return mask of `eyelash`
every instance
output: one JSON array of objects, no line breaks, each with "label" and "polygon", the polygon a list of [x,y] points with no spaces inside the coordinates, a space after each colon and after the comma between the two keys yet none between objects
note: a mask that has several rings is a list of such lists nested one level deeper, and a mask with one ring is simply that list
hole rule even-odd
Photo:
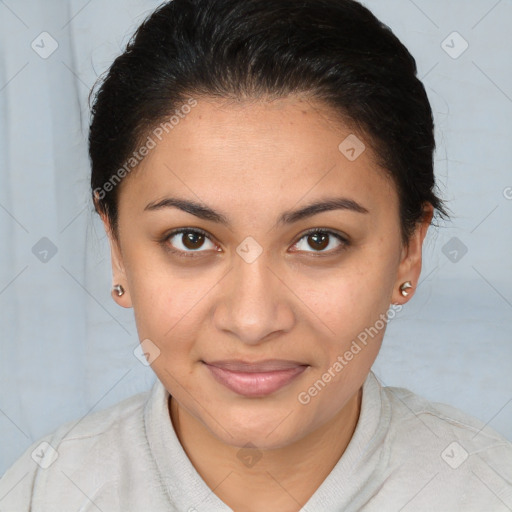
[{"label": "eyelash", "polygon": [[[320,257],[324,254],[329,255],[335,255],[347,249],[350,243],[345,237],[338,233],[327,228],[312,228],[302,234],[293,245],[297,244],[304,238],[312,234],[326,234],[334,237],[341,242],[341,246],[336,249],[333,249],[329,251],[311,251],[311,253],[315,257]],[[187,258],[192,257],[197,257],[196,254],[206,251],[183,251],[172,247],[168,243],[170,239],[177,235],[185,233],[192,233],[202,235],[209,239],[211,238],[209,234],[201,229],[197,228],[181,228],[171,232],[164,237],[161,242],[165,247],[166,250],[178,256]],[[310,251],[306,251],[308,254]]]}]

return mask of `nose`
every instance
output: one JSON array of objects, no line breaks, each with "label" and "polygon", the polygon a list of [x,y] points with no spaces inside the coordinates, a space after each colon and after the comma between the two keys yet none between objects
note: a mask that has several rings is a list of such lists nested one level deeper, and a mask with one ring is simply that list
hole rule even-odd
[{"label": "nose", "polygon": [[257,345],[291,330],[295,321],[291,299],[293,295],[284,282],[286,280],[270,267],[264,252],[254,261],[250,263],[235,254],[232,270],[222,283],[222,287],[214,313],[214,323],[219,330],[230,333],[244,343],[250,345]]}]

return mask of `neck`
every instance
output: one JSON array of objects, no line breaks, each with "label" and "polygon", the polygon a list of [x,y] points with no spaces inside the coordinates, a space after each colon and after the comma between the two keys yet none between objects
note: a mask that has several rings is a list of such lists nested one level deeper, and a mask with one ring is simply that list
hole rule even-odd
[{"label": "neck", "polygon": [[[291,512],[298,511],[314,493],[333,469],[348,445],[356,427],[360,411],[362,392],[361,387],[337,414],[321,427],[294,443],[277,449],[263,451],[246,449],[248,463],[243,463],[239,457],[240,447],[225,444],[212,434],[202,423],[192,416],[169,396],[169,410],[172,422],[178,438],[189,459],[201,477],[222,501],[238,512],[264,509],[270,503],[270,509],[276,509],[277,504],[282,512]],[[257,463],[251,464],[251,456],[259,457]]]}]

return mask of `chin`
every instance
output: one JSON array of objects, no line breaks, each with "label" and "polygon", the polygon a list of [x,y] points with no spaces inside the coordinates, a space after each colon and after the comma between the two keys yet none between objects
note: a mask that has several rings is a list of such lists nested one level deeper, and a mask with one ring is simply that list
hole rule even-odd
[{"label": "chin", "polygon": [[275,449],[284,447],[300,439],[303,435],[304,427],[295,423],[294,414],[289,411],[285,413],[286,408],[279,407],[279,415],[270,410],[267,416],[261,409],[253,414],[243,414],[235,412],[224,411],[220,425],[209,416],[206,424],[208,429],[221,441],[225,444],[236,447],[243,448],[249,443],[261,449]]}]

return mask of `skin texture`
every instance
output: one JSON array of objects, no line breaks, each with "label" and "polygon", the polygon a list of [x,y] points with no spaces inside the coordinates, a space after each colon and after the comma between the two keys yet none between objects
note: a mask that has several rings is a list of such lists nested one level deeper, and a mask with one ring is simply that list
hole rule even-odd
[{"label": "skin texture", "polygon": [[[350,161],[337,147],[352,131],[341,122],[333,120],[327,107],[296,96],[272,101],[256,100],[237,103],[198,97],[198,105],[150,152],[137,171],[122,182],[119,200],[119,241],[112,237],[106,217],[102,216],[111,245],[114,283],[122,285],[127,293],[114,299],[123,307],[133,307],[140,340],[149,339],[161,351],[151,366],[172,396],[169,405],[170,417],[182,445],[199,474],[223,501],[237,511],[275,510],[296,511],[309,499],[338,461],[352,437],[359,416],[362,385],[378,353],[385,327],[307,404],[299,403],[298,394],[308,390],[350,347],[353,340],[385,314],[391,304],[403,304],[411,298],[420,275],[423,241],[432,217],[431,205],[407,246],[401,245],[397,188],[377,165],[365,134],[357,134],[367,148],[355,161]],[[202,361],[284,359],[310,365],[299,377],[273,394],[262,397],[248,397],[237,394],[215,381]],[[366,214],[345,210],[323,212],[289,225],[275,226],[282,212],[298,209],[316,200],[342,196],[356,201],[370,211]],[[193,200],[224,214],[231,223],[230,228],[171,207],[145,212],[145,206],[170,196]],[[327,228],[346,236],[350,243],[345,246],[332,235],[321,247],[302,233],[311,228]],[[160,242],[173,228],[202,228],[209,236],[188,246],[182,234]],[[252,237],[264,251],[250,264],[236,252],[245,238]],[[258,462],[249,468],[239,456],[246,443],[252,443]],[[172,245],[195,256],[182,258],[165,250]],[[398,288],[407,279],[414,285],[405,299]]]}]

